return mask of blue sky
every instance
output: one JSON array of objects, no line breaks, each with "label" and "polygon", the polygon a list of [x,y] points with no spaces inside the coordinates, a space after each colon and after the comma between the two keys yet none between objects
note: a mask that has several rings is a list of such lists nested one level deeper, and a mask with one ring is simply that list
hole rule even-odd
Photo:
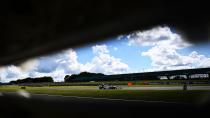
[{"label": "blue sky", "polygon": [[68,49],[61,52],[53,55],[49,55],[29,60],[19,66],[11,65],[4,67],[0,67],[0,72],[1,82],[8,82],[12,80],[23,79],[21,78],[29,77],[52,76],[55,81],[63,81],[63,77],[67,74],[76,74],[84,71],[100,73],[109,74],[133,73],[138,72],[158,71],[193,68],[210,67],[210,43],[200,44],[199,45],[191,44],[183,40],[182,36],[173,31],[167,26],[161,27],[162,26],[143,31],[138,31],[128,34],[121,35],[117,37],[111,38],[105,41],[87,45],[83,47],[72,49]]},{"label": "blue sky", "polygon": [[99,42],[95,44],[80,48],[74,50],[78,51],[77,52],[78,56],[78,60],[82,63],[84,64],[90,61],[94,56],[93,52],[92,51],[92,47],[97,44],[98,45],[106,45],[108,50],[110,51],[110,55],[111,55],[117,58],[120,58],[122,61],[123,62],[129,65],[130,69],[131,69],[130,72],[134,72],[139,70],[140,69],[150,68],[150,64],[151,62],[150,58],[145,56],[141,56],[140,53],[149,49],[151,47],[149,46],[144,47],[136,46],[128,46],[128,41],[127,39],[119,40],[117,38],[113,38],[111,39],[106,40],[108,41]]}]

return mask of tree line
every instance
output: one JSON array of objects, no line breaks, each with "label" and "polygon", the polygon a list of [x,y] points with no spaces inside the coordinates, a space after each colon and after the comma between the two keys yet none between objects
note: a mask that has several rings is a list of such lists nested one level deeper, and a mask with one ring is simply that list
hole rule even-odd
[{"label": "tree line", "polygon": [[[81,82],[98,81],[127,81],[144,80],[160,80],[160,77],[159,77],[155,75],[147,75],[147,76],[136,74],[130,74],[112,75],[105,75],[101,73],[94,73],[86,72],[82,72],[78,74],[66,75],[64,78],[64,82]],[[50,82],[54,82],[52,77],[47,77],[31,78],[30,77],[23,79],[19,79],[15,81],[10,81],[9,84],[14,84],[31,83],[35,83]],[[178,75],[173,77],[173,80],[185,80],[186,78],[182,76],[178,76]],[[196,79],[201,79],[199,78],[193,78]],[[210,77],[206,78],[209,79],[209,78]]]},{"label": "tree line", "polygon": [[23,79],[19,79],[15,81],[10,81],[9,84],[16,84],[29,83],[36,83],[49,82],[54,82],[52,77],[45,77],[31,78],[30,77]]}]

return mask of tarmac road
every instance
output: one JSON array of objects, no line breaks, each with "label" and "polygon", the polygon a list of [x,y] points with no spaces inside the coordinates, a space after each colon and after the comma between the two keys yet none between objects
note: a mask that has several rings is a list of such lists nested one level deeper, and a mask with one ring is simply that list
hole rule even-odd
[{"label": "tarmac road", "polygon": [[[169,87],[123,87],[123,90],[183,90],[183,86],[171,86]],[[187,89],[190,90],[210,90],[210,86],[188,86]]]},{"label": "tarmac road", "polygon": [[[161,87],[163,86],[158,87],[157,85],[157,87],[153,87],[149,86],[148,87],[142,86],[144,87],[138,86],[132,86],[130,87],[126,86],[122,86],[122,90],[183,90],[183,86],[167,86]],[[62,88],[58,88],[60,87],[54,88],[50,88],[48,89],[61,90],[98,90],[98,87],[97,86],[87,87],[86,85],[85,89],[82,85],[82,87],[78,87]],[[210,90],[210,86],[188,86],[188,88],[187,86],[188,90]]]},{"label": "tarmac road", "polygon": [[209,110],[205,108],[204,110],[192,104],[178,103],[163,102],[153,101],[148,102],[146,101],[119,100],[107,99],[100,99],[84,97],[69,97],[57,96],[53,95],[53,96],[46,95],[32,94],[28,97],[12,92],[14,93],[2,93],[0,97],[0,113],[1,111],[0,118],[13,118],[17,117],[26,118],[60,118],[67,117],[71,118],[80,117],[95,118],[93,117],[99,118],[104,117],[108,118],[113,117],[137,117],[141,116],[151,117],[155,117],[159,116],[164,117],[168,117],[168,115],[172,115],[176,117],[181,117],[184,115],[188,116],[193,113],[195,117],[197,115],[199,116],[204,115]]}]

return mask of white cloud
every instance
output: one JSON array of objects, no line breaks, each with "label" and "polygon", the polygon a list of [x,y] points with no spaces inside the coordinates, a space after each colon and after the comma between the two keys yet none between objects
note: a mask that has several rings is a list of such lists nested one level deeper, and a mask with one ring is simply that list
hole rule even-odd
[{"label": "white cloud", "polygon": [[[166,70],[183,69],[187,69],[197,67],[205,67],[200,65],[200,63],[206,60],[208,60],[208,58],[203,55],[198,54],[196,51],[194,51],[188,55],[182,55],[176,52],[178,51],[174,50],[170,50],[158,47],[154,47],[152,48],[146,52],[142,52],[142,55],[145,56],[149,56],[151,58],[152,62],[152,64],[151,65],[158,70]],[[209,64],[205,66],[208,67],[210,66]]]},{"label": "white cloud", "polygon": [[97,45],[92,47],[94,55],[95,54],[102,54],[109,53],[109,50],[108,50],[106,45]]},{"label": "white cloud", "polygon": [[29,71],[35,69],[35,68],[37,65],[37,59],[30,59],[25,62],[19,65],[19,66],[21,69],[21,70],[25,71]]},{"label": "white cloud", "polygon": [[64,76],[67,74],[72,74],[72,73],[76,74],[82,71],[83,71],[83,65],[79,63],[77,59],[77,55],[75,51],[71,49],[70,50],[64,51],[63,51],[59,54],[54,55],[50,56],[42,57],[37,60],[39,60],[37,66],[35,70],[30,73],[30,76],[36,77],[39,76],[51,76],[53,77],[55,81],[63,81]]},{"label": "white cloud", "polygon": [[206,58],[202,60],[199,65],[201,67],[210,67],[210,58]]},{"label": "white cloud", "polygon": [[28,76],[24,73],[23,72],[21,68],[19,67],[17,67],[13,65],[9,66],[6,66],[8,67],[2,68],[0,70],[0,76],[1,80],[0,81],[5,82],[6,82],[18,79],[24,77]]},{"label": "white cloud", "polygon": [[108,54],[101,54],[93,58],[92,62],[87,64],[90,68],[89,71],[91,72],[95,72],[109,74],[117,74],[125,72],[128,70],[128,65],[122,62],[121,61],[119,58],[114,58],[116,57],[111,56]]},{"label": "white cloud", "polygon": [[128,40],[129,38],[128,43],[130,45],[134,45],[151,46],[157,46],[155,45],[161,46],[159,45],[169,48],[178,49],[187,47],[191,45],[192,44],[187,43],[183,41],[181,36],[177,34],[172,32],[169,27],[157,27],[150,30],[144,31],[143,32],[139,31],[133,33],[127,36]]},{"label": "white cloud", "polygon": [[91,72],[97,72],[107,74],[117,74],[125,72],[129,69],[128,65],[120,61],[122,60],[118,58],[116,58],[110,55],[106,45],[97,45],[92,47],[93,51],[93,52],[97,54],[92,60],[91,62],[86,64],[85,66],[89,69],[86,69]]},{"label": "white cloud", "polygon": [[53,55],[41,57],[37,59],[27,61],[19,66],[12,66],[4,67],[0,68],[0,73],[1,81],[4,82],[8,82],[12,80],[23,79],[21,78],[30,77],[34,77],[51,76],[53,77],[55,81],[63,81],[64,76],[67,74],[75,74],[86,71],[90,72],[94,72],[108,74],[114,74],[126,72],[128,69],[128,65],[122,62],[121,63],[121,59],[111,56],[108,49],[106,45],[97,45],[92,47],[92,50],[95,55],[91,61],[84,64],[81,64],[78,60],[77,54],[74,50],[70,49],[66,51],[62,51],[61,53]]},{"label": "white cloud", "polygon": [[183,55],[177,52],[177,51],[188,47],[193,45],[184,41],[180,35],[172,32],[169,27],[159,27],[146,31],[133,33],[127,36],[129,45],[151,46],[152,46],[148,51],[142,52],[141,53],[142,56],[149,56],[152,61],[151,66],[153,67],[149,69],[146,69],[150,71],[165,70],[184,69],[188,68],[197,67],[210,67],[210,59],[203,55],[198,54],[198,52],[194,51],[192,52],[188,55]]}]

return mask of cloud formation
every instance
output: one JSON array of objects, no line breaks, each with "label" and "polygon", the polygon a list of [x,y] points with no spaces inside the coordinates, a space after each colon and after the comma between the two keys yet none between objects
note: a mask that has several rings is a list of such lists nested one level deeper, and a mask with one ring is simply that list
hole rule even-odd
[{"label": "cloud formation", "polygon": [[139,31],[135,32],[131,34],[127,35],[128,40],[129,38],[128,43],[129,45],[133,45],[150,46],[159,46],[168,48],[177,49],[185,48],[190,46],[192,45],[184,41],[183,40],[181,36],[179,34],[173,33],[169,27],[157,27],[150,30],[144,31],[143,32]]},{"label": "cloud formation", "polygon": [[103,54],[109,53],[109,50],[108,50],[106,45],[96,45],[92,47],[93,53],[98,55]]},{"label": "cloud formation", "polygon": [[93,49],[93,51],[96,55],[92,60],[91,62],[86,64],[87,67],[89,67],[89,69],[86,69],[90,72],[95,72],[109,74],[118,74],[122,73],[127,72],[128,68],[129,69],[128,65],[122,62],[120,58],[116,58],[110,55],[106,45],[97,45],[92,47]]},{"label": "cloud formation", "polygon": [[151,48],[145,52],[141,52],[141,56],[149,56],[152,61],[151,65],[153,68],[148,70],[166,70],[183,69],[197,67],[209,67],[210,65],[210,58],[207,57],[203,55],[199,54],[195,51],[192,52],[188,55],[183,55],[177,52],[179,50],[192,46],[192,44],[190,44],[184,41],[180,35],[172,32],[169,27],[158,27],[147,31],[139,32],[135,32],[127,36],[129,45],[152,46],[151,47]]},{"label": "cloud formation", "polygon": [[55,81],[63,81],[64,76],[67,74],[71,75],[72,74],[77,74],[84,71],[108,74],[116,74],[125,72],[129,69],[128,65],[122,62],[121,59],[111,56],[108,49],[106,45],[96,45],[92,47],[92,51],[94,54],[94,56],[91,61],[84,64],[83,64],[78,61],[78,57],[76,51],[70,49],[66,51],[62,51],[61,53],[53,55],[41,57],[37,59],[27,61],[19,66],[15,66],[13,65],[6,67],[4,67],[0,68],[0,73],[1,81],[4,82],[8,82],[12,80],[23,79],[21,78],[30,77],[53,76],[51,77],[53,77]]},{"label": "cloud formation", "polygon": [[9,81],[16,80],[16,77],[26,77],[26,74],[21,73],[23,72],[21,68],[19,67],[13,66],[15,65],[9,65],[11,66],[3,67],[0,69],[0,78],[1,80],[0,81],[4,82],[5,81]]}]

